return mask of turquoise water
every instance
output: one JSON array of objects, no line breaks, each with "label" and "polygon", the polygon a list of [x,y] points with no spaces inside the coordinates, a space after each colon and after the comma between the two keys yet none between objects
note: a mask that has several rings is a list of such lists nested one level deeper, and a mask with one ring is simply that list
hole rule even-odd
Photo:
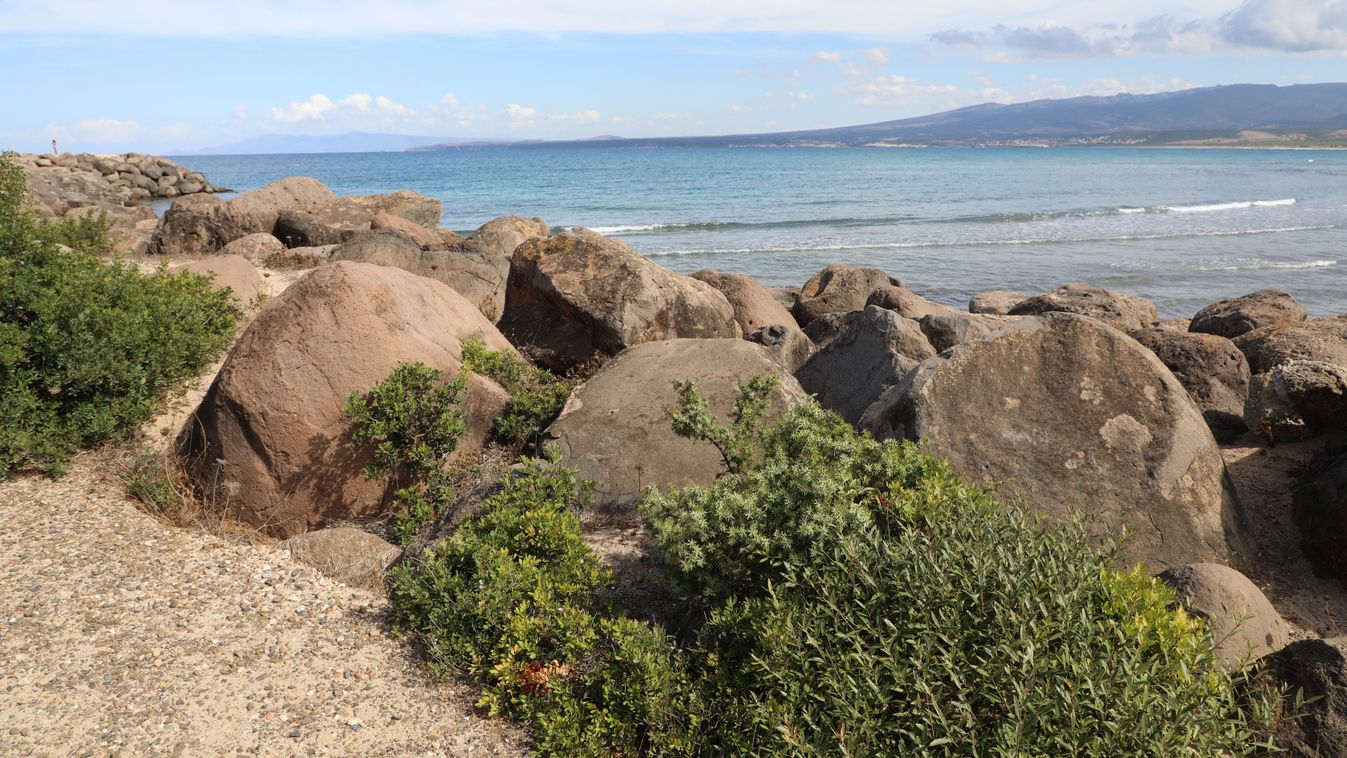
[{"label": "turquoise water", "polygon": [[773,149],[689,148],[632,149],[597,147],[450,150],[442,152],[263,156],[193,156],[179,159],[216,183],[244,191],[288,175],[312,175],[343,195],[411,189],[443,199],[445,226],[466,232],[499,215],[541,216],[555,227],[583,225],[620,238],[667,267],[684,273],[707,267],[753,275],[769,285],[798,285],[829,262],[879,266],[934,300],[961,306],[977,290],[997,288],[1036,293],[1071,281],[1085,281],[1154,299],[1165,316],[1190,315],[1208,302],[1265,287],[1285,287],[1317,315],[1347,311],[1347,152],[1257,150],[1055,149]]}]

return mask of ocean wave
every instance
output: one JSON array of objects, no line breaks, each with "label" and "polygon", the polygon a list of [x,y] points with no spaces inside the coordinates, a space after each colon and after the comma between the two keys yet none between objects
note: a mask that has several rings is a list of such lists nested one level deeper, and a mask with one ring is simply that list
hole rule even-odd
[{"label": "ocean wave", "polygon": [[1229,261],[1217,262],[1192,267],[1197,271],[1232,271],[1255,270],[1293,270],[1323,268],[1335,266],[1339,261],[1328,259],[1299,262],[1275,261],[1256,259],[1237,259]]},{"label": "ocean wave", "polygon": [[1265,200],[1247,200],[1219,203],[1183,205],[1127,206],[1089,209],[992,214],[958,217],[943,220],[947,223],[1020,223],[1064,219],[1154,213],[1173,213],[1188,214],[1209,213],[1254,208],[1291,206],[1297,203],[1296,197]]},{"label": "ocean wave", "polygon": [[[600,234],[632,235],[692,231],[704,231],[777,228],[797,228],[819,226],[848,227],[882,225],[917,220],[914,215],[896,215],[881,217],[853,217],[810,219],[799,219],[757,222],[716,221],[675,223],[621,224],[587,227]],[[563,231],[567,227],[561,227],[553,231]]]},{"label": "ocean wave", "polygon": [[1063,238],[993,239],[894,242],[890,243],[820,245],[810,246],[741,248],[680,249],[660,251],[642,251],[645,256],[652,257],[687,255],[703,255],[825,252],[860,250],[895,250],[921,248],[984,247],[1062,244],[1153,240],[1256,235],[1334,229],[1335,225],[1316,225],[1234,230]]},{"label": "ocean wave", "polygon": [[1257,207],[1276,207],[1293,205],[1297,202],[1295,198],[1282,198],[1284,199],[1238,201],[1221,203],[1193,205],[1165,206],[1157,206],[1156,210],[1163,212],[1178,213],[1206,213],[1219,212]]}]

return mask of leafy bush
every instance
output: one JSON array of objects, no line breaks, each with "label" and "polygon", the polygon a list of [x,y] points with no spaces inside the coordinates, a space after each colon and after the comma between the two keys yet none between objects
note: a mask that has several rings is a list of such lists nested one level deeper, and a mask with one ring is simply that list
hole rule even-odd
[{"label": "leafy bush", "polygon": [[481,703],[494,714],[504,714],[532,723],[536,750],[545,755],[598,755],[687,752],[696,726],[695,691],[681,662],[665,635],[646,624],[608,614],[605,600],[612,576],[583,542],[575,510],[588,496],[570,470],[538,460],[507,476],[499,493],[483,502],[478,512],[451,535],[429,548],[414,565],[395,567],[390,574],[391,600],[398,628],[416,635],[433,661],[449,669],[476,677],[485,687]]},{"label": "leafy bush", "polygon": [[25,203],[25,175],[8,157],[0,158],[0,478],[20,467],[34,465],[59,474],[74,450],[128,434],[152,416],[163,397],[186,379],[200,374],[226,348],[232,337],[239,309],[229,292],[213,290],[207,278],[189,273],[170,275],[164,268],[145,276],[129,264],[103,263],[90,254],[106,250],[106,223],[100,219],[39,223]]},{"label": "leafy bush", "polygon": [[509,351],[492,351],[481,341],[469,339],[463,342],[464,365],[470,370],[491,379],[505,389],[511,398],[505,410],[495,423],[494,434],[503,443],[516,446],[536,445],[542,433],[559,415],[571,393],[594,368],[586,367],[560,379],[547,370],[533,366]]},{"label": "leafy bush", "polygon": [[[945,464],[912,445],[877,441],[857,433],[834,415],[807,401],[761,434],[762,449],[744,469],[709,486],[647,496],[645,504],[657,542],[684,585],[718,604],[700,635],[700,674],[706,711],[716,715],[704,725],[706,753],[889,755],[1217,755],[1254,753],[1270,724],[1265,702],[1240,700],[1242,677],[1226,672],[1214,656],[1205,623],[1168,609],[1174,594],[1141,571],[1113,571],[1114,555],[1098,552],[1079,524],[1049,525],[996,502],[988,490],[964,484]],[[699,424],[681,424],[686,433],[711,439],[726,432]],[[684,393],[681,414],[700,415],[705,407],[692,393]],[[744,403],[762,388],[746,387]]]},{"label": "leafy bush", "polygon": [[437,504],[453,497],[446,465],[446,457],[454,451],[466,428],[460,406],[465,384],[460,378],[445,382],[443,372],[418,362],[400,364],[382,381],[365,394],[354,393],[348,397],[343,413],[353,428],[353,439],[356,444],[374,446],[373,458],[364,471],[364,477],[376,481],[391,477],[395,488],[394,501],[397,512],[393,524],[394,535],[402,545],[408,543],[421,527],[433,520],[438,510]]}]

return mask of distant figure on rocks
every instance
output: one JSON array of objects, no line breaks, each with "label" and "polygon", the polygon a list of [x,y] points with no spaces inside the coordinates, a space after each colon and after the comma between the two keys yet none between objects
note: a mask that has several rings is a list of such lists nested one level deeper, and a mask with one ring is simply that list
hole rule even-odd
[{"label": "distant figure on rocks", "polygon": [[58,155],[57,142],[56,138],[53,138],[51,142],[52,148],[51,152],[53,156]]}]

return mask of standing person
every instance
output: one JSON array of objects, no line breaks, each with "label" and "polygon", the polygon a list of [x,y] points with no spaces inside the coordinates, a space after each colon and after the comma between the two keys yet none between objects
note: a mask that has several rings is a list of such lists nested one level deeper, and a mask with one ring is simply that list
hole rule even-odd
[{"label": "standing person", "polygon": [[58,153],[57,146],[57,142],[56,138],[52,138],[51,143],[52,149],[51,151],[53,156],[56,156]]}]

